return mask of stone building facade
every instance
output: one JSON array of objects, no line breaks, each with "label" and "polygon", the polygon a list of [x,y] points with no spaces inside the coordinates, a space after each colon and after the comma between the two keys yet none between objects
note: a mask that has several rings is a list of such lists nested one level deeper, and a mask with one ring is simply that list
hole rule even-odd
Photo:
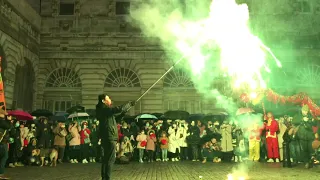
[{"label": "stone building facade", "polygon": [[[9,108],[21,108],[27,110],[43,108],[55,111],[64,111],[75,104],[81,104],[91,110],[97,102],[97,94],[106,93],[114,100],[116,105],[127,101],[136,99],[152,85],[171,65],[164,52],[156,41],[143,37],[140,32],[125,21],[128,11],[126,10],[134,0],[95,0],[42,0],[40,4],[39,0],[23,0],[19,1],[3,0],[1,4],[1,16],[0,37],[1,55],[5,60],[2,65],[4,70],[6,101]],[[270,40],[270,34],[275,38],[281,39],[284,43],[276,43],[273,49],[284,64],[294,64],[298,60],[311,56],[310,62],[319,57],[318,44],[306,43],[306,47],[301,46],[301,41],[318,37],[319,27],[316,23],[312,23],[318,15],[319,6],[313,0],[295,1],[294,8],[281,9],[265,8],[261,10],[256,1],[246,0],[253,15],[252,20],[255,30],[263,32],[266,40]],[[167,110],[185,110],[191,113],[207,113],[216,108],[213,102],[206,102],[194,89],[189,77],[183,71],[175,70],[166,75],[139,103],[130,113],[135,114],[142,112],[163,112]],[[317,69],[316,73],[320,73],[320,69],[315,64],[298,71],[289,73],[298,74],[304,71],[309,72],[308,68]],[[300,42],[300,47],[293,47],[292,42],[284,40],[281,36],[288,37],[295,42]],[[306,84],[311,84],[302,79],[311,80],[304,76],[300,76],[302,90]],[[276,0],[267,0],[274,3],[274,7],[281,7]],[[292,12],[296,15],[293,19],[286,17]],[[289,22],[287,27],[279,25],[284,21]],[[313,91],[313,95],[319,97],[318,91]],[[301,24],[306,19],[312,22]],[[270,18],[278,21],[269,22]],[[289,29],[288,27],[297,27],[297,29]],[[317,82],[318,78],[311,78]],[[290,43],[290,48],[285,44]],[[283,89],[287,87],[278,87]]]}]

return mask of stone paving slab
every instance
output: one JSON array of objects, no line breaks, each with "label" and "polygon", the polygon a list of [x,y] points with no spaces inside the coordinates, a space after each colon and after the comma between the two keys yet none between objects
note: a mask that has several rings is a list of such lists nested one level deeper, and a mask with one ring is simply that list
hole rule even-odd
[{"label": "stone paving slab", "polygon": [[[227,175],[234,172],[235,174],[242,170],[246,172],[241,176],[247,176],[246,180],[271,180],[319,180],[320,178],[320,166],[308,170],[304,169],[302,165],[294,168],[282,168],[280,163],[274,163],[270,164],[264,163],[244,164],[240,165],[229,163],[220,163],[216,164],[212,163],[201,164],[200,162],[159,162],[139,164],[139,163],[134,162],[127,165],[115,165],[113,173],[113,179],[116,180],[192,180],[199,179],[201,175],[203,180],[215,179],[222,180],[227,180]],[[22,167],[6,169],[6,174],[14,180],[100,180],[100,163],[86,164],[72,164],[66,163],[64,164],[60,164],[56,167]],[[238,180],[238,178],[234,178],[234,180]]]}]

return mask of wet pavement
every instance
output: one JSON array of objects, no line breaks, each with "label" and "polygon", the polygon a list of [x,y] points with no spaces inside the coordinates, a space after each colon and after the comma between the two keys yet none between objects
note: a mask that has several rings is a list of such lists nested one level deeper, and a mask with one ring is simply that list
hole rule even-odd
[{"label": "wet pavement", "polygon": [[[162,162],[146,163],[140,164],[135,162],[125,165],[115,165],[113,173],[113,180],[187,180],[204,179],[202,180],[212,179],[227,180],[227,174],[234,173],[234,180],[240,180],[236,177],[246,177],[246,179],[255,180],[281,180],[316,180],[320,179],[320,165],[311,169],[304,169],[302,165],[292,168],[283,168],[280,163],[244,163],[240,164],[230,163],[209,163],[203,164],[199,162],[188,162]],[[76,164],[63,163],[65,164],[60,164],[56,167],[19,167],[6,169],[6,175],[10,177],[14,180],[100,180],[100,163]]]}]

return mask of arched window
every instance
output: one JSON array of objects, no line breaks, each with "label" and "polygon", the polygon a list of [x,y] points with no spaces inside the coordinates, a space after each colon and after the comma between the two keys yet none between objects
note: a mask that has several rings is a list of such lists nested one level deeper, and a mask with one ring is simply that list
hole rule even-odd
[{"label": "arched window", "polygon": [[320,66],[314,65],[308,65],[307,67],[303,68],[299,68],[296,74],[296,80],[298,85],[307,86],[318,86],[318,85],[320,81]]},{"label": "arched window", "polygon": [[141,87],[139,78],[138,77],[136,74],[136,73],[129,69],[125,68],[119,68],[117,69],[116,69],[111,72],[110,72],[105,81],[105,83],[104,87],[110,87],[115,88],[115,87],[119,88],[124,87]]},{"label": "arched window", "polygon": [[83,85],[81,85],[81,81],[78,75],[72,69],[68,68],[60,68],[53,71],[48,78],[46,83],[46,87],[50,87],[69,88],[79,88]]},{"label": "arched window", "polygon": [[193,88],[194,86],[192,82],[188,76],[185,72],[186,71],[179,70],[175,70],[170,72],[165,76],[163,84],[163,86],[167,88],[183,88],[181,87],[188,88]]}]

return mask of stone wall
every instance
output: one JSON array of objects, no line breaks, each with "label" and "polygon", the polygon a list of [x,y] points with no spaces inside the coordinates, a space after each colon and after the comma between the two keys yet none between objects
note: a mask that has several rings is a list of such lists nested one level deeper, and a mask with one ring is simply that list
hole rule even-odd
[{"label": "stone wall", "polygon": [[[154,39],[143,37],[138,30],[124,21],[125,15],[116,15],[115,7],[118,0],[66,0],[62,2],[74,4],[74,15],[60,15],[60,0],[42,0],[41,7],[41,29],[40,62],[38,66],[37,87],[37,100],[35,104],[36,108],[48,108],[55,111],[66,109],[66,106],[73,105],[80,103],[90,110],[96,103],[98,94],[103,93],[110,95],[117,105],[137,98],[147,90],[170,66],[171,61],[165,58],[165,54]],[[309,13],[303,8],[296,12],[296,6],[302,7],[301,4],[296,4],[288,0],[281,1],[271,0],[266,1],[242,0],[248,2],[251,13],[251,25],[254,32],[271,46],[278,58],[283,62],[285,71],[289,70],[286,66],[295,67],[290,69],[290,78],[296,78],[297,67],[294,61],[313,56],[316,60],[320,55],[318,48],[320,43],[304,42],[309,39],[318,38],[320,28],[316,22],[317,10],[318,5],[313,1],[311,9]],[[141,101],[139,105],[131,111],[132,114],[142,112],[162,112],[169,109],[180,109],[187,110],[192,113],[208,112],[215,107],[210,103],[204,102],[194,89],[188,87],[182,88],[165,87],[162,79]],[[121,74],[122,69],[126,72],[134,72],[129,75],[140,80],[133,83],[129,78],[123,78]],[[106,83],[107,78],[112,76],[114,84]],[[36,9],[37,3],[29,0]],[[289,87],[278,87],[284,89]]]},{"label": "stone wall", "polygon": [[[5,87],[5,94],[7,107],[12,109],[13,99],[19,98],[23,99],[25,97],[14,97],[15,86],[16,76],[16,68],[25,65],[27,58],[32,63],[32,67],[35,73],[35,77],[37,75],[39,60],[39,52],[40,34],[39,34],[41,19],[39,15],[24,1],[7,1],[5,0],[0,2],[0,48],[3,50],[4,54],[2,54],[5,65],[4,71]],[[35,82],[32,88],[34,93],[33,96],[33,100],[35,103],[37,87]],[[27,110],[30,110],[35,107],[31,107]],[[29,103],[36,105],[34,102]]]}]

